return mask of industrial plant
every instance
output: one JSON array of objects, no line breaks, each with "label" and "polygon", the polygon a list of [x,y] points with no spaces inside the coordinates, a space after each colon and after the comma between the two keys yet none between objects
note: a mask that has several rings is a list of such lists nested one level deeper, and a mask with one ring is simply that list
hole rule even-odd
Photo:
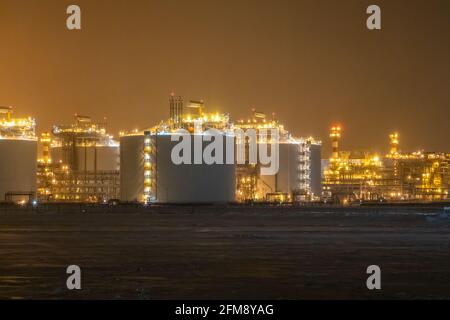
[{"label": "industrial plant", "polygon": [[40,201],[83,202],[100,202],[119,198],[119,144],[106,131],[106,123],[94,123],[91,118],[86,116],[75,115],[75,123],[68,125],[55,125],[51,133],[42,133],[40,141],[42,148],[42,158],[38,159],[38,197]]},{"label": "industrial plant", "polygon": [[332,149],[331,158],[324,164],[323,179],[324,199],[333,202],[337,202],[345,204],[356,201],[435,201],[449,200],[450,182],[450,153],[441,153],[420,151],[409,153],[401,152],[399,148],[400,137],[398,133],[389,134],[389,151],[385,156],[380,156],[374,153],[341,151],[339,146],[342,135],[342,130],[340,126],[332,126],[330,134]]},{"label": "industrial plant", "polygon": [[[211,113],[207,111],[203,101],[189,101],[186,106],[182,97],[171,95],[169,99],[169,119],[145,130],[121,133],[120,143],[121,149],[121,201],[133,201],[167,203],[218,203],[263,201],[264,202],[284,202],[318,200],[321,194],[320,151],[321,143],[311,138],[305,139],[296,139],[274,119],[268,120],[265,114],[253,110],[253,117],[247,121],[232,122],[228,114]],[[217,129],[223,137],[225,146],[231,142],[233,150],[224,149],[222,164],[173,164],[170,157],[171,151],[175,144],[171,137],[178,135],[181,128],[195,136],[208,135],[207,129]],[[255,129],[257,144],[270,138],[261,134],[261,129],[277,129],[280,133],[279,172],[273,175],[261,175],[261,164],[247,162],[240,164],[226,163],[227,153],[243,146],[248,155],[249,139],[238,139],[236,132],[243,129]]]},{"label": "industrial plant", "polygon": [[[279,171],[273,175],[261,175],[261,163],[252,164],[248,160],[248,156],[246,163],[237,165],[236,172],[237,179],[236,183],[237,201],[242,202],[264,201],[271,202],[293,202],[319,200],[321,193],[321,142],[311,138],[294,138],[275,117],[273,113],[271,119],[267,119],[266,115],[253,109],[252,118],[245,120],[241,120],[234,124],[234,129],[254,129],[257,134],[257,142],[263,142],[271,138],[266,136],[267,129],[275,129],[279,134],[278,148],[279,156]],[[238,148],[240,143],[244,143],[247,154],[249,141],[237,141]]]},{"label": "industrial plant", "polygon": [[[340,125],[332,126],[330,134],[332,150],[329,159],[322,159],[322,142],[313,138],[295,138],[273,115],[269,116],[253,109],[248,119],[233,121],[228,114],[208,111],[204,101],[192,100],[185,102],[183,98],[172,94],[169,98],[169,118],[143,130],[122,131],[118,142],[107,130],[106,123],[93,121],[89,116],[75,115],[74,123],[67,125],[54,125],[52,131],[42,133],[39,140],[36,135],[36,121],[32,118],[14,118],[12,107],[0,107],[0,201],[21,203],[40,202],[71,202],[88,203],[127,202],[148,204],[157,203],[298,203],[306,202],[346,204],[368,202],[448,201],[450,188],[450,154],[420,151],[407,153],[400,150],[400,137],[398,133],[390,133],[388,150],[385,155],[368,152],[340,150],[343,131]],[[206,148],[213,140],[210,131],[215,130],[223,141],[223,150],[217,163],[198,162],[195,155],[191,154],[188,163],[174,163],[171,155],[183,132],[192,137],[190,148],[194,150],[200,140],[200,148]],[[277,150],[268,143],[270,153],[279,154],[277,173],[264,174],[265,164],[250,161],[249,153],[255,145],[272,141],[271,130],[277,131]],[[244,161],[226,161],[239,157],[239,151],[243,152]],[[239,134],[251,129],[255,137]],[[38,144],[41,155],[37,160]]]}]

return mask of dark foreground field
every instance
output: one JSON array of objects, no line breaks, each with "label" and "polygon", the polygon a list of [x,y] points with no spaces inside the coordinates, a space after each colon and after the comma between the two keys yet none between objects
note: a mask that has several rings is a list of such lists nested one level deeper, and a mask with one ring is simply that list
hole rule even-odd
[{"label": "dark foreground field", "polygon": [[[254,299],[393,298],[450,298],[450,219],[442,215],[443,208],[295,208],[164,207],[141,210],[119,207],[108,213],[99,213],[100,209],[86,209],[84,213],[78,208],[73,208],[66,214],[62,208],[42,211],[0,211],[0,298],[129,299],[207,299],[250,298]],[[382,291],[368,291],[366,287],[366,267],[373,264],[379,265],[382,270]],[[82,268],[82,291],[66,290],[66,267],[73,264]]]}]

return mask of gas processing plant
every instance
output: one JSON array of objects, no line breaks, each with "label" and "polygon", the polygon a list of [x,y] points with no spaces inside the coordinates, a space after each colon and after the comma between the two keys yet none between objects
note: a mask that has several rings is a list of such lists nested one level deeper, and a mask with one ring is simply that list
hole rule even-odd
[{"label": "gas processing plant", "polygon": [[93,122],[90,117],[75,115],[75,123],[68,125],[57,125],[53,127],[52,133],[43,133],[40,140],[42,148],[42,158],[38,160],[38,187],[40,201],[83,202],[100,202],[119,198],[119,145],[106,131],[106,124]]},{"label": "gas processing plant", "polygon": [[[168,120],[146,130],[121,133],[120,143],[121,147],[121,201],[157,202],[162,203],[217,203],[259,201],[290,202],[288,201],[319,199],[321,194],[320,143],[311,138],[307,139],[295,139],[274,119],[268,120],[264,114],[254,111],[251,119],[232,124],[228,115],[207,112],[203,101],[191,101],[185,105],[184,101],[181,97],[173,95],[169,98],[170,116]],[[249,141],[245,139],[236,139],[235,130],[255,129],[257,144],[268,138],[261,135],[262,129],[278,129],[280,133],[279,171],[275,175],[261,175],[261,165],[249,161],[247,156],[245,164],[226,163],[227,153],[231,151],[225,146],[230,144],[237,149],[243,144],[247,154]],[[175,144],[171,139],[180,129],[184,129],[194,137],[205,136],[208,129],[217,129],[224,138],[223,164],[174,164],[171,160],[171,151]],[[194,149],[194,139],[192,139],[192,149]],[[207,145],[202,138],[202,146]],[[191,163],[195,163],[192,156]]]},{"label": "gas processing plant", "polygon": [[[313,138],[294,138],[273,115],[269,117],[253,109],[249,119],[232,121],[229,115],[208,111],[203,101],[184,101],[182,97],[171,95],[169,99],[169,119],[144,130],[120,133],[120,145],[106,129],[106,123],[96,122],[89,117],[76,115],[74,123],[67,125],[54,125],[52,132],[42,133],[39,141],[35,134],[36,121],[31,118],[14,118],[12,107],[0,107],[0,202],[28,203],[37,200],[41,202],[70,202],[93,203],[115,201],[142,203],[251,203],[256,202],[279,203],[318,202],[334,203],[448,201],[450,184],[450,154],[420,151],[409,153],[401,152],[398,133],[389,134],[389,149],[384,156],[369,152],[341,151],[340,146],[343,132],[340,126],[332,126],[330,134],[332,152],[329,159],[321,160],[321,142]],[[190,137],[188,150],[206,149],[217,137],[211,138],[211,130],[219,134],[224,151],[214,156],[221,161],[210,163],[197,160],[195,151],[188,155],[189,163],[174,163],[172,155],[182,137],[180,132]],[[251,137],[239,133],[251,131],[255,134],[253,141],[258,147],[268,141],[268,152],[273,154],[271,130],[277,131],[279,166],[275,173],[263,174],[266,164],[249,160],[253,146]],[[244,157],[244,161],[234,161],[240,152]],[[42,156],[37,160],[38,140]]]},{"label": "gas processing plant", "polygon": [[[208,128],[214,128],[219,130],[224,139],[224,144],[228,140],[233,139],[230,129],[230,123],[227,115],[206,113],[203,102],[199,101],[192,101],[185,107],[183,101],[180,97],[170,96],[170,119],[146,130],[127,133],[121,133],[120,143],[121,187],[121,195],[120,200],[125,201],[155,202],[166,203],[222,203],[233,202],[235,198],[235,164],[229,164],[181,164],[177,165],[172,162],[171,155],[172,148],[178,143],[172,141],[172,135],[179,135],[177,129],[186,129],[193,137],[202,138],[201,143],[204,148],[205,143],[203,138]],[[191,156],[191,163],[194,163],[194,152]],[[194,150],[194,138],[190,144]],[[222,156],[226,159],[226,151]]]},{"label": "gas processing plant", "polygon": [[399,149],[399,134],[395,133],[389,135],[389,152],[383,157],[373,153],[340,151],[339,147],[342,131],[340,126],[333,126],[330,135],[332,146],[332,154],[330,159],[325,162],[323,174],[324,198],[333,202],[348,203],[356,201],[387,201],[391,202],[398,201],[441,201],[449,199],[450,177],[450,154],[419,151],[411,153],[402,153]]},{"label": "gas processing plant", "polygon": [[[265,175],[261,174],[261,166],[259,163],[253,164],[248,161],[249,157],[246,157],[246,163],[237,165],[236,172],[237,179],[236,182],[237,201],[242,202],[264,201],[271,202],[291,202],[319,200],[321,193],[321,142],[317,141],[312,138],[295,138],[275,119],[275,115],[272,113],[272,119],[268,119],[264,113],[257,112],[253,109],[253,115],[250,119],[238,121],[234,126],[235,129],[240,129],[245,130],[252,129],[256,131],[258,142],[265,142],[266,129],[276,129],[279,133],[279,169],[277,173],[272,175]],[[238,141],[237,146],[244,142],[247,154],[249,148],[248,141]]]}]

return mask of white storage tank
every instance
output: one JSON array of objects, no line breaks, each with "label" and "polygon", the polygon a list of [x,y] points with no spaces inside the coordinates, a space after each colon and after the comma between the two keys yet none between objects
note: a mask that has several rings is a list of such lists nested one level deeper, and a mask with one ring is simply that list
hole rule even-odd
[{"label": "white storage tank", "polygon": [[130,202],[139,202],[143,201],[144,195],[144,134],[137,134],[133,135],[122,136],[120,139],[120,200]]},{"label": "white storage tank", "polygon": [[311,200],[321,195],[321,142],[317,141],[312,138],[293,139],[285,143],[280,143],[280,169],[277,175],[277,191],[308,196],[303,198]]},{"label": "white storage tank", "polygon": [[311,138],[305,139],[302,138],[298,139],[291,138],[288,140],[280,141],[279,146],[279,169],[277,174],[269,176],[259,175],[258,189],[264,196],[268,193],[279,193],[289,195],[294,195],[297,199],[297,195],[302,195],[304,200],[313,198],[321,195],[321,143]]},{"label": "white storage tank", "polygon": [[[172,162],[171,155],[172,149],[178,142],[171,142],[171,134],[160,134],[150,136],[157,151],[152,156],[156,169],[154,176],[156,183],[154,188],[155,201],[161,203],[226,203],[235,201],[235,164],[226,164],[226,150],[223,154],[225,164],[183,164],[177,165]],[[144,148],[145,136],[141,134],[123,136],[120,141],[121,191],[121,201],[142,201],[144,197],[144,159],[145,155]],[[229,144],[234,145],[234,137],[224,134],[224,147],[229,140]],[[192,150],[194,150],[194,139],[191,139]],[[203,142],[204,147],[211,142]]]},{"label": "white storage tank", "polygon": [[322,147],[320,142],[313,141],[310,145],[311,168],[310,175],[311,187],[311,191],[316,197],[320,197],[322,193],[322,163],[321,159],[322,153],[321,151]]},{"label": "white storage tank", "polygon": [[276,176],[276,182],[275,191],[283,193],[290,194],[296,191],[296,189],[300,188],[299,177],[299,161],[300,143],[295,141],[293,142],[280,142],[279,147],[279,170]]},{"label": "white storage tank", "polygon": [[37,141],[33,140],[3,139],[0,137],[0,201],[12,201],[16,202],[29,201],[35,198],[36,193]]},{"label": "white storage tank", "polygon": [[12,109],[9,107],[0,107],[0,202],[8,201],[24,203],[35,199],[36,195],[37,150],[37,140],[35,136],[35,123],[34,119],[28,118],[18,119],[12,117]]}]

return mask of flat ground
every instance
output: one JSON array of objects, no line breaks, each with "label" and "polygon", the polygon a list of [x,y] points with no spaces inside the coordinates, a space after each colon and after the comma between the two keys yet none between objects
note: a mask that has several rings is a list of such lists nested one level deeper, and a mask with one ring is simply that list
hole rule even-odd
[{"label": "flat ground", "polygon": [[[69,210],[63,208],[38,210],[0,210],[0,298],[131,299],[283,299],[399,298],[450,298],[450,218],[440,214],[444,208],[315,208],[199,207],[164,207],[145,210],[119,207],[110,210],[75,207]],[[366,289],[366,267],[374,263],[382,268],[382,291],[373,292]],[[82,268],[82,291],[66,290],[66,267],[73,264]]]}]

